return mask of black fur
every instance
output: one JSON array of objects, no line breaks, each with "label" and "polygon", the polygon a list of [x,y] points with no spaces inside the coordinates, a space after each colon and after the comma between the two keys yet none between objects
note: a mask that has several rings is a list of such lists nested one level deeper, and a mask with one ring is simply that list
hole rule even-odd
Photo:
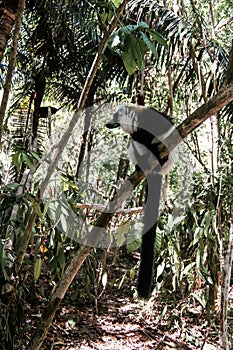
[{"label": "black fur", "polygon": [[[121,127],[126,132],[130,134],[132,138],[131,144],[129,147],[129,158],[136,166],[144,171],[150,169],[154,158],[157,158],[160,164],[147,175],[147,183],[146,204],[144,214],[144,233],[142,237],[141,253],[141,257],[138,281],[138,296],[146,299],[150,297],[151,291],[151,287],[153,276],[154,254],[154,249],[156,234],[156,229],[159,209],[160,195],[162,180],[162,175],[167,172],[166,168],[169,161],[168,157],[165,159],[160,159],[158,149],[158,145],[163,139],[167,133],[169,134],[173,125],[169,117],[155,110],[144,107],[122,106],[118,110],[114,115],[112,120],[106,125],[109,128]],[[148,188],[154,194],[148,196]]]}]

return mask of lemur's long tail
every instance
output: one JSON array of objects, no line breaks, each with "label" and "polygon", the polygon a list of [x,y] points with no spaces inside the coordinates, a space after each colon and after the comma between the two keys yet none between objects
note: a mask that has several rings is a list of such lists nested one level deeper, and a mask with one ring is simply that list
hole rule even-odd
[{"label": "lemur's long tail", "polygon": [[156,229],[159,209],[160,195],[162,180],[162,175],[156,173],[152,171],[147,177],[147,187],[146,196],[147,200],[144,215],[144,234],[142,238],[141,253],[141,259],[139,273],[137,291],[138,289],[138,296],[141,298],[148,299],[151,294],[151,288],[153,276],[154,254],[154,250],[156,235]]}]

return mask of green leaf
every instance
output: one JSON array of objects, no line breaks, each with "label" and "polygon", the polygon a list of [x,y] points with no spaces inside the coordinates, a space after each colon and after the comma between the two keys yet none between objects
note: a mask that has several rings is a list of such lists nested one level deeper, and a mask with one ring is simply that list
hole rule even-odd
[{"label": "green leaf", "polygon": [[1,263],[2,267],[1,265],[2,270],[4,270],[7,262],[6,254],[4,249],[2,249],[1,256]]},{"label": "green leaf", "polygon": [[133,280],[134,280],[135,276],[135,269],[133,268],[131,269],[130,270],[130,279]]},{"label": "green leaf", "polygon": [[132,24],[125,26],[119,29],[119,33],[122,33],[123,35],[123,33],[131,35],[132,32],[138,29],[138,25],[130,25]]},{"label": "green leaf", "polygon": [[20,168],[22,161],[22,153],[18,151],[19,152],[14,153],[12,156],[12,161],[13,163],[16,167],[17,171],[21,170],[20,169]]},{"label": "green leaf", "polygon": [[38,254],[40,249],[41,243],[41,237],[39,237],[36,242],[34,252],[34,259],[37,259],[38,258]]},{"label": "green leaf", "polygon": [[60,220],[63,232],[66,233],[68,228],[66,216],[62,213],[60,217]]},{"label": "green leaf", "polygon": [[166,224],[167,227],[167,229],[170,233],[172,231],[173,227],[173,218],[171,214],[169,214],[168,217],[167,222],[167,226]]},{"label": "green leaf", "polygon": [[51,198],[50,200],[47,200],[47,202],[44,202],[44,209],[42,213],[42,219],[44,219],[45,218],[49,207],[51,202]]},{"label": "green leaf", "polygon": [[130,227],[130,220],[127,221],[122,223],[118,226],[115,237],[116,241],[118,247],[122,246],[126,240],[126,237],[129,231]]},{"label": "green leaf", "polygon": [[59,248],[60,248],[57,253],[57,261],[58,261],[61,268],[64,269],[65,265],[65,255],[63,249],[63,248],[60,244]]},{"label": "green leaf", "polygon": [[183,271],[183,275],[188,275],[189,271],[193,269],[195,265],[195,262],[191,262],[193,263],[188,264]]},{"label": "green leaf", "polygon": [[167,306],[166,304],[162,312],[159,316],[159,320],[160,320],[166,315],[167,311]]},{"label": "green leaf", "polygon": [[131,53],[133,58],[136,63],[136,67],[139,67],[141,71],[144,71],[145,65],[145,59],[144,59],[147,49],[145,44],[144,41],[138,38],[132,37],[131,35],[129,44],[131,49]]},{"label": "green leaf", "polygon": [[153,38],[154,39],[159,43],[165,47],[166,48],[168,48],[168,45],[166,41],[162,35],[155,30],[148,29],[148,33],[150,33]]},{"label": "green leaf", "polygon": [[129,252],[133,252],[140,248],[141,244],[141,240],[137,239],[138,240],[130,241],[130,243],[127,243],[127,251]]},{"label": "green leaf", "polygon": [[36,170],[36,167],[33,163],[31,159],[30,159],[26,153],[22,153],[22,157],[29,169],[33,172],[37,171]]},{"label": "green leaf", "polygon": [[140,31],[140,34],[143,40],[149,49],[153,54],[155,57],[156,58],[158,57],[156,49],[154,45],[150,39],[148,38],[146,34]]},{"label": "green leaf", "polygon": [[70,328],[73,329],[75,327],[76,323],[73,319],[69,319],[68,322]]},{"label": "green leaf", "polygon": [[36,282],[39,278],[41,273],[42,265],[42,261],[41,257],[37,257],[36,260],[34,268],[34,279]]},{"label": "green leaf", "polygon": [[140,23],[139,21],[138,28],[139,29],[148,29],[149,27],[147,23],[142,21]]},{"label": "green leaf", "polygon": [[213,213],[211,211],[207,211],[204,217],[204,223],[203,221],[204,226],[203,231],[205,236],[208,237],[208,233],[210,225],[210,224],[212,221]]},{"label": "green leaf", "polygon": [[129,75],[132,75],[137,67],[137,64],[132,56],[132,54],[131,49],[127,49],[129,50],[124,50],[122,53],[122,57],[124,65]]},{"label": "green leaf", "polygon": [[160,231],[158,227],[156,234],[155,247],[155,248],[157,251],[161,251],[160,250],[162,246],[162,244],[163,238],[161,230]]},{"label": "green leaf", "polygon": [[121,279],[119,284],[118,288],[119,290],[122,286],[126,278],[126,274],[125,272]]},{"label": "green leaf", "polygon": [[36,200],[32,198],[29,198],[29,199],[33,206],[36,212],[40,219],[41,217],[42,219],[43,215],[41,211],[40,206]]},{"label": "green leaf", "polygon": [[30,153],[34,158],[40,162],[41,162],[41,159],[39,155],[34,151],[30,151]]},{"label": "green leaf", "polygon": [[120,6],[121,2],[121,0],[111,0],[111,1],[115,7],[116,8],[118,8]]},{"label": "green leaf", "polygon": [[19,183],[13,182],[11,183],[10,183],[2,188],[8,190],[14,189],[16,189],[21,185]]},{"label": "green leaf", "polygon": [[157,280],[159,276],[163,273],[165,266],[165,261],[163,261],[159,266],[158,264],[156,278]]},{"label": "green leaf", "polygon": [[106,23],[106,22],[108,18],[108,13],[103,13],[100,15],[102,22],[102,23]]},{"label": "green leaf", "polygon": [[180,217],[176,217],[173,221],[173,226],[179,225],[186,217],[187,216],[178,216]]},{"label": "green leaf", "polygon": [[203,309],[207,308],[206,307],[206,302],[204,298],[205,297],[202,297],[194,293],[189,294],[192,296],[202,305]]}]

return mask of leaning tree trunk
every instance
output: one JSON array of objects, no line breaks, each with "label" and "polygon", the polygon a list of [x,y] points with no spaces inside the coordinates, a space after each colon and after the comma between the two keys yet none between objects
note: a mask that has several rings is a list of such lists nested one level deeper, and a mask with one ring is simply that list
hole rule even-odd
[{"label": "leaning tree trunk", "polygon": [[17,52],[19,36],[20,34],[20,29],[22,22],[23,14],[25,7],[26,0],[19,0],[18,5],[17,14],[15,22],[15,27],[12,46],[8,68],[4,87],[4,91],[1,103],[0,110],[0,144],[1,144],[3,125],[8,100],[11,87],[11,83],[13,75],[15,64]]}]

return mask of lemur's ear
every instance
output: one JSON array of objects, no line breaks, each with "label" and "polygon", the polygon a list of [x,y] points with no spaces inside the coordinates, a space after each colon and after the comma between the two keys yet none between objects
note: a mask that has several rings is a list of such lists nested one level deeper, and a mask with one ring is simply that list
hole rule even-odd
[{"label": "lemur's ear", "polygon": [[137,95],[137,105],[144,106],[145,105],[144,96],[144,95],[140,93],[140,94]]}]

